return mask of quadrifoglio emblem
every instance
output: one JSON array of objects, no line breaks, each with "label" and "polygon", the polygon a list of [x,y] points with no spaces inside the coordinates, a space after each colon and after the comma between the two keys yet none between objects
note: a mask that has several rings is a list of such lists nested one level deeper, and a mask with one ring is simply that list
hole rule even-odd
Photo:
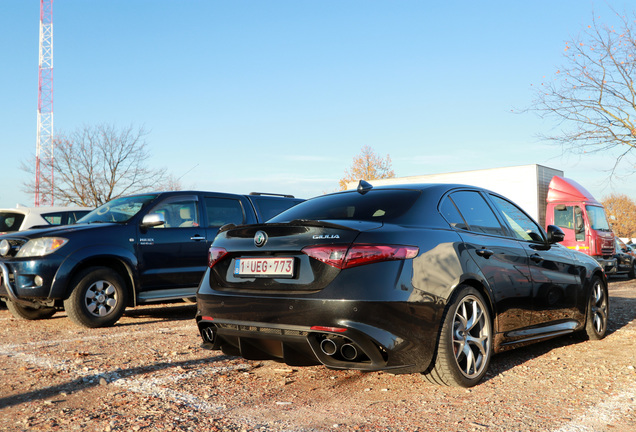
[{"label": "quadrifoglio emblem", "polygon": [[260,247],[264,246],[266,243],[268,238],[266,233],[263,231],[257,231],[254,237],[254,242],[255,246]]}]

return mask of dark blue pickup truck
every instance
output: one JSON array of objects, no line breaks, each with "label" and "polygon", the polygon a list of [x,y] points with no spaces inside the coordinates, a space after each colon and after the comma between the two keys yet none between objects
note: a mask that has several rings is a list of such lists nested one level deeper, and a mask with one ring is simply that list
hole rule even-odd
[{"label": "dark blue pickup truck", "polygon": [[221,226],[230,223],[237,225],[263,222],[303,200],[288,195],[258,194],[241,195],[198,191],[173,191],[169,192],[141,194],[118,198],[97,208],[72,225],[12,233],[0,237],[0,297],[14,316],[29,320],[50,318],[56,311],[63,308],[74,322],[85,327],[101,327],[113,325],[122,315],[126,307],[152,302],[195,297],[199,283],[207,267],[208,249]]}]

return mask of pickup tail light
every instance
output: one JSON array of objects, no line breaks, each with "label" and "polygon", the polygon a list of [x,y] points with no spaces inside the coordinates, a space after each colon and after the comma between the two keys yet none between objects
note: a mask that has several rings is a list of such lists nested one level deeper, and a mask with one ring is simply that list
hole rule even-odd
[{"label": "pickup tail light", "polygon": [[208,252],[208,264],[209,268],[211,268],[224,257],[227,253],[227,252],[224,248],[216,247],[210,247],[209,251]]},{"label": "pickup tail light", "polygon": [[302,252],[311,257],[339,269],[344,269],[384,261],[411,259],[417,257],[420,248],[413,246],[376,244],[367,244],[339,245],[320,245],[308,246],[302,249]]}]

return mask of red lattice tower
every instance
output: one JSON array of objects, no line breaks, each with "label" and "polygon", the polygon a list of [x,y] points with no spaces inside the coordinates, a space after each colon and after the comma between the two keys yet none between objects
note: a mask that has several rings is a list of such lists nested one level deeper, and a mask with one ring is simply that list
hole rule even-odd
[{"label": "red lattice tower", "polygon": [[[52,14],[53,0],[40,0],[39,60],[38,120],[37,131],[35,182],[35,206],[48,203],[52,206],[54,201],[53,194],[54,181],[53,170],[53,40],[53,21]],[[40,188],[44,185],[50,186],[50,191],[46,192]],[[42,170],[42,166],[48,169]]]}]

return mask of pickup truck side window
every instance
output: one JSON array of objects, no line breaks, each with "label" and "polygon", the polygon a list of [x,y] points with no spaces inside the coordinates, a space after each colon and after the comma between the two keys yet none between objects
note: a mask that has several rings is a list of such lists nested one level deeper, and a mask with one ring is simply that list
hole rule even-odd
[{"label": "pickup truck side window", "polygon": [[226,224],[231,223],[236,225],[240,225],[244,223],[245,219],[243,208],[239,200],[230,198],[221,198],[205,197],[205,204],[207,212],[207,226],[212,227],[219,227]]},{"label": "pickup truck side window", "polygon": [[188,199],[182,200],[170,200],[162,202],[149,213],[156,213],[163,214],[166,222],[165,224],[154,227],[151,229],[172,228],[178,228],[195,227],[199,226],[198,207],[197,201]]},{"label": "pickup truck side window", "polygon": [[468,230],[475,232],[501,236],[505,235],[504,229],[499,222],[493,211],[483,197],[477,191],[459,191],[451,194],[450,196],[455,204],[461,215],[468,225]]}]

